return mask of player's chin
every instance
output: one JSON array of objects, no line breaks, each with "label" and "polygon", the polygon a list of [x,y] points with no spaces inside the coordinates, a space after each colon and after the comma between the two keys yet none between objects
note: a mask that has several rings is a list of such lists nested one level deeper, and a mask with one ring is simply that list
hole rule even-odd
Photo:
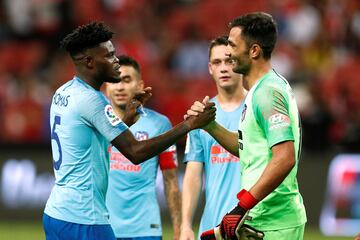
[{"label": "player's chin", "polygon": [[224,89],[231,89],[234,85],[234,83],[232,82],[222,82],[218,84],[220,85],[219,86]]}]

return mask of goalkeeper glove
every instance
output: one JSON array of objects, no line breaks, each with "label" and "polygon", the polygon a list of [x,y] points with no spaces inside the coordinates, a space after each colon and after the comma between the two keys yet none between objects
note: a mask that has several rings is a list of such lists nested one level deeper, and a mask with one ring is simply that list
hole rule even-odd
[{"label": "goalkeeper glove", "polygon": [[208,230],[202,233],[200,237],[201,240],[223,240],[223,239],[220,232],[220,227],[218,226],[213,229]]},{"label": "goalkeeper glove", "polygon": [[[237,233],[237,235],[236,239],[239,240],[263,240],[263,239],[265,235],[263,232],[256,229],[246,224],[243,224]],[[201,234],[201,240],[224,240],[224,239],[221,235],[220,230],[220,226],[218,226],[213,229],[206,231]]]},{"label": "goalkeeper glove", "polygon": [[236,240],[239,239],[237,235],[238,235],[237,232],[239,232],[240,228],[244,223],[248,214],[250,209],[254,207],[258,202],[249,192],[244,189],[237,194],[237,197],[239,201],[237,205],[228,213],[224,216],[220,224],[220,231],[223,238],[228,239],[232,239]]},{"label": "goalkeeper glove", "polygon": [[263,240],[263,239],[265,235],[263,232],[256,229],[246,224],[243,224],[240,228],[238,232],[237,232],[239,240]]}]

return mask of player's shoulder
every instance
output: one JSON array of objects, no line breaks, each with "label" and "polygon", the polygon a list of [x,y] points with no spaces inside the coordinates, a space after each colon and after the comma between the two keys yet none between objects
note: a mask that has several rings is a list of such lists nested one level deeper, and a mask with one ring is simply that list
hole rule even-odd
[{"label": "player's shoulder", "polygon": [[109,101],[103,93],[94,89],[88,85],[77,82],[76,82],[72,85],[74,85],[73,89],[68,91],[69,95],[70,94],[73,101],[76,105],[78,109],[82,109],[84,111],[92,111],[99,108],[106,108],[110,107],[110,103]]},{"label": "player's shoulder", "polygon": [[254,91],[254,96],[259,96],[257,97],[266,96],[274,91],[279,92],[279,93],[284,92],[287,90],[287,86],[289,85],[286,79],[281,75],[274,70],[271,70],[265,77],[256,87]]},{"label": "player's shoulder", "polygon": [[54,92],[58,93],[66,91],[71,91],[72,87],[73,89],[75,84],[75,80],[74,79],[70,79],[72,80],[69,80],[56,89],[56,91]]},{"label": "player's shoulder", "polygon": [[272,69],[269,73],[265,80],[266,81],[262,81],[262,85],[265,87],[272,88],[277,88],[284,89],[284,86],[290,85],[289,84],[285,77],[280,74],[273,69]]},{"label": "player's shoulder", "polygon": [[68,81],[61,86],[55,91],[59,93],[64,92],[71,93],[75,94],[74,95],[79,97],[91,95],[90,96],[98,95],[96,90],[91,87],[83,81],[79,79],[76,77],[74,77],[74,78]]}]

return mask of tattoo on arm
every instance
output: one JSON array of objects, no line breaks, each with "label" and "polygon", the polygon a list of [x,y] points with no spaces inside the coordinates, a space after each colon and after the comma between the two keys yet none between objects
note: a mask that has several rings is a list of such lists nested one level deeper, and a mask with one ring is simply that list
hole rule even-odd
[{"label": "tattoo on arm", "polygon": [[178,239],[179,237],[180,232],[181,216],[181,198],[179,189],[177,176],[176,169],[169,169],[167,170],[163,170],[164,188],[168,206],[170,213],[173,225],[174,235],[174,239]]}]

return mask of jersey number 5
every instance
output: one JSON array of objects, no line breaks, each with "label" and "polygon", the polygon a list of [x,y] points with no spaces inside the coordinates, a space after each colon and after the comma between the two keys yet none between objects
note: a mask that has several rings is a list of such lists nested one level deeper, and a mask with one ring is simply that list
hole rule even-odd
[{"label": "jersey number 5", "polygon": [[[53,159],[53,165],[56,170],[59,170],[60,166],[62,162],[62,151],[60,141],[57,133],[56,132],[56,127],[61,124],[61,117],[59,116],[55,116],[54,121],[52,128],[51,139],[55,141],[57,145],[58,149],[59,155],[58,154],[59,157],[57,161],[54,160],[56,159]],[[53,156],[55,157],[54,150],[53,152]]]}]

